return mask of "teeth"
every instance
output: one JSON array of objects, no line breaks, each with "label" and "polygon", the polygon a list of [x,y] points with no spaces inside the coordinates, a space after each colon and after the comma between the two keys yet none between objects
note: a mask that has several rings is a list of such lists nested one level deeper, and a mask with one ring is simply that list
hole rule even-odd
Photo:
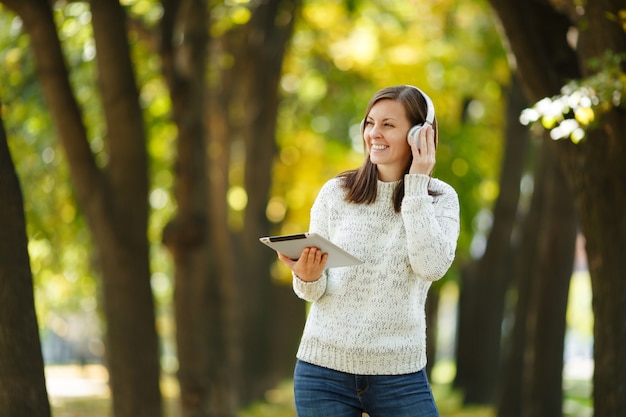
[{"label": "teeth", "polygon": [[387,148],[387,146],[383,145],[372,145],[372,149],[377,150],[383,150]]}]

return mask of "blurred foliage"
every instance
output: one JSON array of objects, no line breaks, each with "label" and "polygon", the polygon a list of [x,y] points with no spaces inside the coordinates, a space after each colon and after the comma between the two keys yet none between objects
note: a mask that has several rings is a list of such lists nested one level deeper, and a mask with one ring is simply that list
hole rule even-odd
[{"label": "blurred foliage", "polygon": [[[300,10],[281,80],[281,101],[276,138],[279,148],[274,167],[274,185],[266,213],[278,234],[307,230],[310,206],[323,183],[340,172],[361,165],[364,155],[358,126],[368,101],[375,91],[388,85],[415,84],[431,95],[436,107],[440,138],[435,175],[454,186],[460,196],[462,221],[456,266],[450,271],[448,279],[456,279],[459,266],[468,259],[474,237],[485,233],[485,217],[497,196],[506,89],[509,78],[508,65],[489,6],[484,0],[439,1],[393,0],[384,2],[306,0]],[[0,6],[0,95],[11,148],[25,195],[32,270],[35,278],[37,307],[41,327],[60,333],[71,315],[96,314],[98,301],[93,251],[88,230],[74,195],[64,155],[43,98],[20,19]],[[159,331],[166,341],[171,332],[172,263],[160,242],[162,229],[176,208],[172,195],[176,129],[170,119],[171,102],[160,72],[160,61],[147,36],[158,24],[163,11],[158,0],[123,0],[128,16],[145,26],[145,34],[132,30],[129,35],[148,139],[152,187],[150,195],[151,213],[148,236],[152,246],[153,290],[159,306]],[[96,51],[88,2],[55,2],[55,17],[75,92],[97,165],[107,167],[107,134],[102,115],[95,63]],[[215,37],[250,19],[252,3],[244,1],[211,2],[211,35]],[[234,213],[246,207],[240,165],[234,164],[230,175],[232,186],[228,200]],[[220,65],[228,65],[228,55],[215,57]],[[284,277],[286,272],[276,266],[275,277]],[[164,350],[166,357],[171,350],[166,343]]]},{"label": "blurred foliage", "polygon": [[603,114],[616,107],[626,108],[626,74],[623,70],[623,65],[626,61],[626,54],[617,54],[611,51],[606,51],[603,55],[591,61],[588,65],[593,74],[580,80],[572,80],[562,87],[560,95],[544,98],[529,108],[524,110],[520,117],[521,123],[539,126],[550,131],[550,135],[553,140],[565,139],[569,138],[573,143],[578,143],[586,137],[586,131],[598,125],[598,121]]},{"label": "blurred foliage", "polygon": [[[279,117],[278,141],[280,149],[275,168],[273,197],[268,208],[268,217],[277,224],[277,232],[287,233],[305,230],[308,226],[309,209],[322,183],[341,171],[359,166],[363,159],[363,147],[359,127],[367,103],[375,91],[388,85],[413,84],[425,90],[432,98],[436,108],[441,138],[435,175],[453,185],[460,195],[462,227],[458,253],[459,265],[469,254],[469,247],[479,225],[473,220],[482,208],[490,208],[498,193],[499,162],[502,144],[504,93],[509,77],[508,64],[487,4],[480,1],[445,1],[434,3],[408,1],[370,2],[314,1],[305,2],[296,28],[281,84],[284,97]],[[454,277],[457,270],[453,268],[448,276]]]}]

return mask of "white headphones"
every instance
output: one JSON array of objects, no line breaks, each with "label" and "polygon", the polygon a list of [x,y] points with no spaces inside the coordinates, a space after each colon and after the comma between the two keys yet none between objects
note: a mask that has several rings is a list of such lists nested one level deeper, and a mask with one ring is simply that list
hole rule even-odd
[{"label": "white headphones", "polygon": [[[424,126],[426,124],[432,125],[434,121],[435,116],[435,112],[433,103],[429,96],[420,89],[414,86],[408,84],[408,87],[414,88],[421,94],[424,99],[426,103],[427,109],[427,114],[424,123],[415,125],[409,129],[407,136],[407,141],[410,145],[412,137],[417,137],[418,133]],[[365,122],[365,118],[361,122],[361,133],[364,134]]]}]

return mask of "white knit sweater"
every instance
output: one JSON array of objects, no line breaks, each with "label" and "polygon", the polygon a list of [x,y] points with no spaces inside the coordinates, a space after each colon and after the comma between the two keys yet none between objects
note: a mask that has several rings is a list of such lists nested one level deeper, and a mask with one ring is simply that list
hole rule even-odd
[{"label": "white knit sweater", "polygon": [[[378,182],[377,200],[372,204],[347,203],[344,199],[345,191],[341,186],[341,179],[335,177],[323,186],[311,210],[310,231],[319,233],[365,262],[361,265],[327,269],[319,280],[307,284],[294,275],[293,288],[298,296],[312,303],[297,355],[300,360],[335,370],[361,375],[382,375],[403,374],[420,371],[426,364],[425,300],[431,283],[444,275],[453,261],[459,232],[459,209],[458,196],[452,187],[442,181],[423,175],[405,175],[405,193],[400,214],[394,211],[392,197],[396,183]],[[428,189],[436,192],[437,196],[429,196]]]}]

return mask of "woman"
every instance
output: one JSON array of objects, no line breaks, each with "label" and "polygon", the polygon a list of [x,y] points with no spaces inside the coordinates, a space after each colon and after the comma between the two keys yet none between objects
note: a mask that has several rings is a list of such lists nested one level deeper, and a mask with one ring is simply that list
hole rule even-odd
[{"label": "woman", "polygon": [[341,174],[324,185],[312,207],[309,231],[318,233],[362,260],[363,265],[325,269],[326,255],[317,248],[305,248],[297,261],[279,253],[279,259],[292,270],[294,291],[300,297],[312,303],[298,351],[294,380],[296,408],[299,417],[360,417],[364,411],[372,417],[439,416],[425,372],[426,355],[425,302],[430,284],[445,274],[454,258],[459,230],[459,206],[457,194],[450,185],[431,177],[434,167],[437,142],[437,126],[432,103],[426,94],[414,86],[395,86],[376,92],[367,107],[362,129],[366,157],[361,167]]}]

